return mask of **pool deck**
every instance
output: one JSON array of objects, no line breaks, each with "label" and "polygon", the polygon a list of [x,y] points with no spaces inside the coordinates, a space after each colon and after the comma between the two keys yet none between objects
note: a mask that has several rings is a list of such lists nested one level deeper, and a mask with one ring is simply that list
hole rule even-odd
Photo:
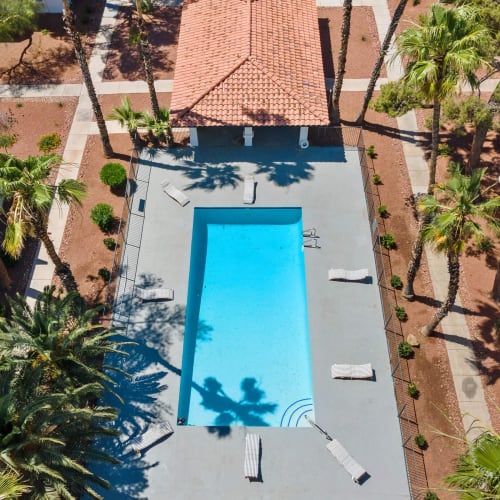
[{"label": "pool deck", "polygon": [[[129,242],[122,261],[122,279],[117,301],[118,319],[128,317],[127,335],[138,343],[122,366],[132,374],[139,375],[133,382],[122,381],[117,391],[128,401],[121,414],[120,429],[131,437],[136,436],[148,421],[167,419],[176,431],[169,438],[151,447],[140,458],[126,453],[127,442],[119,443],[114,451],[124,462],[111,475],[105,474],[117,491],[104,494],[106,499],[264,499],[374,499],[410,498],[388,354],[365,200],[357,151],[338,148],[310,148],[304,151],[291,144],[287,147],[220,147],[180,148],[165,152],[144,151],[138,171],[129,230]],[[187,299],[193,207],[243,207],[243,179],[246,174],[253,174],[257,182],[255,207],[302,206],[304,228],[317,228],[319,248],[304,248],[305,258],[316,422],[341,443],[370,475],[361,485],[355,484],[326,448],[327,440],[316,429],[256,427],[209,428],[176,425],[185,312]],[[250,482],[242,476],[246,432],[262,435],[261,481]],[[331,363],[368,363],[373,363],[375,381],[331,380],[330,373]],[[167,303],[140,303],[131,296],[133,281],[139,286],[163,286],[175,289],[175,301]],[[330,267],[350,269],[367,268],[374,279],[367,283],[328,282],[327,273]],[[163,192],[160,183],[165,177],[189,196],[191,202],[183,208]]]}]

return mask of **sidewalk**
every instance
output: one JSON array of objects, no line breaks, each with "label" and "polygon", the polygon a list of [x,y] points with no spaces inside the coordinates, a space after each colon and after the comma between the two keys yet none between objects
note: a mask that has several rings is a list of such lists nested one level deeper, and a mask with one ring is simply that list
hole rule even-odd
[{"label": "sidewalk", "polygon": [[[480,418],[485,424],[490,424],[490,418],[479,373],[474,364],[474,354],[466,321],[462,313],[452,312],[442,323],[447,350],[460,409],[463,415],[464,428],[469,428],[473,418]],[[79,101],[63,155],[64,168],[60,169],[58,181],[64,178],[76,178],[88,135],[97,133],[96,123],[92,121],[93,111],[85,88],[82,84],[60,85],[26,86],[0,86],[0,97],[79,96]],[[89,65],[98,94],[116,94],[147,93],[146,82],[101,82],[111,35],[119,7],[125,0],[109,0],[106,5],[96,43]],[[415,144],[402,141],[402,146],[414,194],[427,191],[428,168],[421,151]],[[46,285],[50,285],[54,272],[54,267],[44,248],[40,246],[33,268],[26,295],[31,303]],[[436,299],[443,300],[446,295],[448,275],[444,257],[428,251],[426,253]],[[354,5],[372,6],[381,43],[390,22],[390,13],[385,0],[355,0]],[[53,206],[49,216],[49,228],[56,250],[59,252],[68,213],[68,207]],[[397,120],[399,129],[412,132],[417,132],[415,113],[411,112]],[[343,91],[365,91],[368,80],[364,79],[354,80],[344,80]],[[400,77],[402,70],[400,62],[396,61],[387,69],[388,79],[380,79],[377,85]],[[155,82],[158,92],[171,92],[173,87],[171,79]],[[318,7],[342,7],[342,0],[317,0]],[[107,122],[111,133],[126,132],[115,122]],[[490,80],[481,88],[485,91],[491,91],[499,80]],[[456,306],[461,306],[458,298]]]}]

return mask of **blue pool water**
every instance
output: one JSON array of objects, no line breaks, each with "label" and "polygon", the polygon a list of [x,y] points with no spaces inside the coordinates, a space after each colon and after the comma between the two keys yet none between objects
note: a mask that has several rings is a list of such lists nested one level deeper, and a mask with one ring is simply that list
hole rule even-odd
[{"label": "blue pool water", "polygon": [[313,413],[313,400],[302,231],[302,213],[300,208],[196,208],[194,214],[189,285],[178,418],[184,418],[187,425],[215,426],[237,425],[254,426],[297,426],[308,425],[303,415]]}]

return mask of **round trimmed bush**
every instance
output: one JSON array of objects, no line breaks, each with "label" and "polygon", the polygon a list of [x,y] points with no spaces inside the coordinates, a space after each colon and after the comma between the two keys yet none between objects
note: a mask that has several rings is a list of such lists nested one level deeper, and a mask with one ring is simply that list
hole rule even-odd
[{"label": "round trimmed bush", "polygon": [[416,384],[416,383],[413,382],[408,385],[408,392],[409,396],[415,399],[417,399],[419,396],[420,392]]},{"label": "round trimmed bush", "polygon": [[400,289],[403,287],[403,283],[400,276],[398,275],[392,275],[390,282],[391,286],[396,289]]},{"label": "round trimmed bush", "polygon": [[92,208],[91,213],[91,218],[94,223],[98,225],[100,229],[104,232],[108,232],[111,228],[113,224],[114,220],[114,213],[113,208],[111,205],[104,203],[100,203]]},{"label": "round trimmed bush", "polygon": [[398,353],[401,358],[410,359],[413,355],[413,348],[407,341],[403,341],[399,344],[398,349]]},{"label": "round trimmed bush", "polygon": [[127,174],[125,168],[119,163],[111,163],[104,164],[100,172],[100,178],[103,183],[111,187],[115,187],[122,186],[125,182],[127,178]]},{"label": "round trimmed bush", "polygon": [[424,435],[420,434],[419,433],[416,437],[415,435],[415,442],[420,449],[426,449],[428,445],[427,441]]},{"label": "round trimmed bush", "polygon": [[402,322],[407,321],[408,317],[407,313],[404,307],[400,306],[396,306],[395,309],[395,313],[397,318]]},{"label": "round trimmed bush", "polygon": [[117,246],[117,244],[115,239],[111,237],[106,237],[108,238],[104,238],[103,242],[107,249],[108,248],[110,250],[115,250]]},{"label": "round trimmed bush", "polygon": [[101,279],[106,282],[110,280],[111,274],[110,270],[109,270],[105,267],[98,269],[98,274]]}]

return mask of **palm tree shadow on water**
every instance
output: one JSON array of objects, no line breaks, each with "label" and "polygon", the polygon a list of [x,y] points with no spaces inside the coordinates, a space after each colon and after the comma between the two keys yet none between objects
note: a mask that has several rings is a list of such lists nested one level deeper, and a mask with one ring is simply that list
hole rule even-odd
[{"label": "palm tree shadow on water", "polygon": [[208,426],[209,432],[216,434],[220,437],[224,437],[230,434],[230,426],[234,425],[255,426],[270,426],[265,420],[263,415],[275,412],[278,406],[276,403],[265,402],[261,401],[265,398],[265,392],[258,387],[257,379],[250,377],[242,379],[240,386],[243,396],[239,401],[230,397],[223,389],[222,384],[214,377],[206,377],[202,386],[193,381],[192,386],[200,395],[202,399],[200,404],[207,410],[218,413],[214,420],[214,426]]}]

